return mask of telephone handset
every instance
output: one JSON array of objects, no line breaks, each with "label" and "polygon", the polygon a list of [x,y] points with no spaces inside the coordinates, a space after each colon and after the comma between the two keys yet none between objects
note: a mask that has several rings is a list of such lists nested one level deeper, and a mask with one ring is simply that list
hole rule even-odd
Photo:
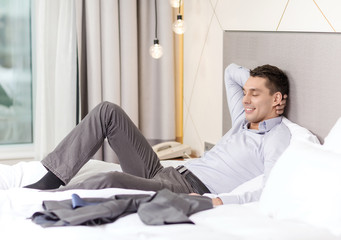
[{"label": "telephone handset", "polygon": [[183,144],[182,144],[178,142],[171,141],[169,142],[165,142],[155,145],[152,147],[154,151],[158,156],[160,160],[170,159],[174,158],[183,157],[191,154],[191,150],[190,146]]}]

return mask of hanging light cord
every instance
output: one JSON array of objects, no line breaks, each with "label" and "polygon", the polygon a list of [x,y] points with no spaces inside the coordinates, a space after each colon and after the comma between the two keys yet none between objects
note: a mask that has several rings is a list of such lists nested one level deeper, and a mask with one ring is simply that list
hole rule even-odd
[{"label": "hanging light cord", "polygon": [[179,16],[181,13],[181,0],[179,0]]},{"label": "hanging light cord", "polygon": [[155,39],[157,39],[157,0],[155,0]]}]

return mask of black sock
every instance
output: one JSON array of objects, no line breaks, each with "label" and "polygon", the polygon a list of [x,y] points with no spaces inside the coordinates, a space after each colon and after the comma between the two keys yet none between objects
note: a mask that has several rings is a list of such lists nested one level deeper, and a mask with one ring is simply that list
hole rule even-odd
[{"label": "black sock", "polygon": [[49,172],[37,182],[33,184],[25,186],[23,187],[26,188],[30,188],[43,190],[54,189],[58,188],[62,185],[64,185],[63,181],[61,180],[55,175],[52,172],[48,171]]}]

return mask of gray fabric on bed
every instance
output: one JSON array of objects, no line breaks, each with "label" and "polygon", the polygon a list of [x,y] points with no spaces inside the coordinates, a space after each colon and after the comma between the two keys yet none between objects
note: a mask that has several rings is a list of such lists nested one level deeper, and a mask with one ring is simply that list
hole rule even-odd
[{"label": "gray fabric on bed", "polygon": [[139,194],[135,195],[120,195],[109,198],[83,199],[92,203],[97,202],[98,204],[75,208],[72,208],[72,200],[56,201],[44,201],[43,206],[46,211],[33,213],[32,221],[44,227],[63,226],[86,225],[98,225],[113,222],[119,218],[129,214],[137,212],[142,222],[148,225],[159,225],[181,223],[194,223],[187,217],[195,213],[212,208],[212,199],[201,196],[194,196],[186,194],[177,194],[165,189],[152,196]]}]

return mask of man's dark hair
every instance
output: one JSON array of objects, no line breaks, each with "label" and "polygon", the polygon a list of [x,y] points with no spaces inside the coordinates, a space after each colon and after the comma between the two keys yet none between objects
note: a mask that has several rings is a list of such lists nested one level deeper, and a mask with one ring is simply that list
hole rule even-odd
[{"label": "man's dark hair", "polygon": [[289,83],[287,75],[281,70],[275,66],[270,65],[266,65],[260,66],[250,71],[250,76],[255,77],[261,77],[266,79],[267,80],[266,85],[270,90],[270,94],[272,95],[276,92],[281,92],[283,96],[285,94],[289,95]]}]

